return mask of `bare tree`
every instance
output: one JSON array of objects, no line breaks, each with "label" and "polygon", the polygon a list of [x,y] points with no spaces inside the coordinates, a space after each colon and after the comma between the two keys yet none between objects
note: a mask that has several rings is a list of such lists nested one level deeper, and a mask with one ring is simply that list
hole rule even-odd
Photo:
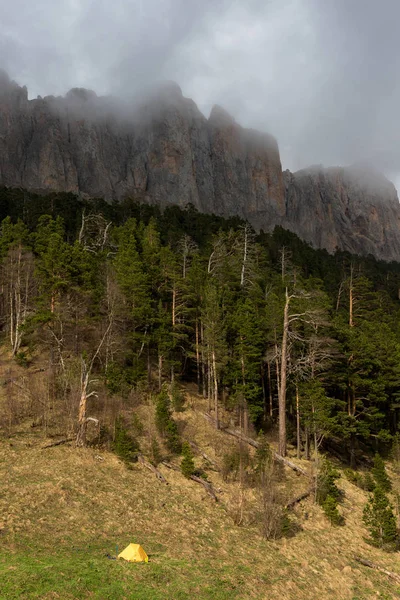
[{"label": "bare tree", "polygon": [[6,325],[8,332],[13,355],[17,354],[21,346],[23,337],[23,327],[29,314],[32,312],[32,299],[35,286],[33,277],[34,269],[34,259],[31,252],[23,248],[22,243],[10,248],[3,264],[2,271],[3,288],[4,292],[6,309]]},{"label": "bare tree", "polygon": [[80,394],[80,398],[78,414],[78,431],[76,439],[76,446],[81,447],[86,445],[86,436],[87,422],[92,421],[98,423],[98,420],[92,417],[87,417],[87,403],[89,398],[93,396],[97,396],[97,392],[95,390],[89,391],[89,388],[96,380],[91,379],[92,372],[94,364],[108,335],[111,328],[113,319],[111,313],[107,327],[90,360],[82,358],[81,363],[81,373]]}]

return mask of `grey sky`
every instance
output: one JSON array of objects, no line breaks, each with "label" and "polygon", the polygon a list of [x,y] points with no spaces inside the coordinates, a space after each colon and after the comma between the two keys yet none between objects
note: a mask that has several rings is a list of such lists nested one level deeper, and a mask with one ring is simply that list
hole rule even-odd
[{"label": "grey sky", "polygon": [[193,98],[207,116],[213,103],[222,104],[241,124],[265,130],[277,136],[284,166],[293,170],[315,163],[330,165],[347,164],[357,161],[370,161],[400,184],[400,34],[400,0],[51,0],[0,0],[0,63],[16,81],[28,86],[30,96],[64,93],[73,86],[91,87],[98,93],[131,94],[146,84],[162,79],[172,79],[180,84],[185,95]]}]

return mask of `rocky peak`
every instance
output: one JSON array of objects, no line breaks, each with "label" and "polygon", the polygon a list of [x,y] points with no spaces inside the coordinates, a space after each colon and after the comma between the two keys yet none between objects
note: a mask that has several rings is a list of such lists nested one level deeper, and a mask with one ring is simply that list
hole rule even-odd
[{"label": "rocky peak", "polygon": [[71,88],[67,93],[65,98],[68,101],[84,104],[83,103],[93,102],[97,99],[97,95],[94,91],[83,88]]},{"label": "rocky peak", "polygon": [[8,104],[12,107],[18,108],[22,104],[27,103],[28,97],[28,92],[26,87],[21,87],[14,81],[12,81],[6,71],[0,68],[0,101],[4,102]]},{"label": "rocky peak", "polygon": [[225,109],[218,105],[213,105],[209,118],[209,124],[215,127],[237,127],[238,125],[234,119]]},{"label": "rocky peak", "polygon": [[338,167],[325,168],[316,166],[293,173],[285,172],[286,205],[285,226],[316,247],[323,247],[332,252],[337,248],[357,254],[372,254],[383,260],[400,260],[400,207],[395,187],[384,175],[370,168],[366,171],[364,167],[357,165],[346,168]]},{"label": "rocky peak", "polygon": [[255,228],[271,231],[276,224],[290,229],[315,246],[333,251],[339,248],[362,254],[371,253],[386,260],[400,260],[400,208],[395,188],[385,177],[364,166],[324,168],[318,165],[294,173],[282,172],[278,144],[273,136],[241,127],[221,106],[214,106],[208,120],[203,116],[193,101],[184,97],[177,83],[167,82],[148,91],[133,106],[110,97],[98,97],[90,90],[74,87],[64,98],[48,96],[42,99],[28,101],[27,90],[11,80],[4,71],[0,71],[0,185],[25,187],[34,190],[51,190],[81,193],[110,200],[129,197],[163,206],[174,204],[184,206],[191,203],[201,211],[227,216],[238,215],[249,220]]}]

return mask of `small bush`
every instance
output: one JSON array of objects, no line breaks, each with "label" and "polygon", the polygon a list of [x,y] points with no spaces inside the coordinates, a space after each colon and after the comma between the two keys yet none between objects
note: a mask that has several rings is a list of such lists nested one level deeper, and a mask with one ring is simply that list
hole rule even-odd
[{"label": "small bush", "polygon": [[323,510],[325,514],[333,526],[334,525],[340,525],[344,524],[344,518],[339,512],[337,508],[337,499],[329,495],[325,499],[322,505]]},{"label": "small bush", "polygon": [[222,476],[225,482],[230,478],[235,481],[237,477],[241,468],[243,472],[246,470],[250,463],[250,455],[248,449],[242,446],[238,445],[223,455],[222,460]]},{"label": "small bush", "polygon": [[384,461],[379,454],[375,454],[374,463],[372,471],[373,476],[377,485],[385,492],[389,492],[392,488],[392,484],[390,479],[387,474]]},{"label": "small bush", "polygon": [[278,485],[279,475],[276,469],[276,464],[271,455],[265,462],[263,470],[259,474],[258,488],[261,496],[261,511],[258,518],[263,536],[267,539],[276,539],[293,536],[298,528],[295,523],[291,519],[285,506],[286,503]]},{"label": "small bush", "polygon": [[25,351],[19,351],[15,356],[15,360],[19,366],[23,367],[24,368],[28,368],[30,364],[30,361]]},{"label": "small bush", "polygon": [[193,475],[195,474],[195,470],[194,457],[190,446],[188,442],[184,442],[182,445],[182,454],[183,456],[181,464],[181,471],[184,476],[189,479]]},{"label": "small bush", "polygon": [[344,474],[348,481],[361,488],[363,488],[363,478],[362,474],[355,471],[352,469],[348,468],[344,470]]}]

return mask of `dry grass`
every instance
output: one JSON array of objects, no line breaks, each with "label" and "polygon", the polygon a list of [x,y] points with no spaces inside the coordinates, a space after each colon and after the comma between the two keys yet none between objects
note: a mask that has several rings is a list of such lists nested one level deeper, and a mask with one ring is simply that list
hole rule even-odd
[{"label": "dry grass", "polygon": [[[341,511],[346,519],[346,526],[337,528],[330,526],[319,507],[309,499],[296,507],[296,516],[303,529],[292,539],[269,542],[261,537],[258,523],[251,520],[257,500],[251,487],[241,490],[238,482],[227,482],[200,456],[196,456],[196,466],[206,469],[221,502],[216,506],[201,486],[161,466],[169,485],[159,482],[150,471],[137,463],[130,471],[113,454],[92,449],[79,450],[66,446],[43,449],[51,426],[52,408],[46,404],[46,423],[32,429],[32,419],[16,427],[12,425],[12,410],[32,412],[32,403],[41,412],[46,380],[39,372],[27,390],[12,387],[14,396],[8,398],[6,385],[0,399],[4,437],[0,437],[0,575],[6,583],[0,590],[0,599],[25,598],[131,598],[135,600],[166,598],[232,599],[240,598],[296,600],[325,599],[361,600],[378,597],[386,599],[400,597],[400,590],[386,576],[354,563],[354,554],[361,555],[393,571],[399,571],[398,557],[373,549],[363,540],[362,511],[368,495],[343,478],[338,483],[345,493]],[[188,398],[186,411],[175,415],[183,438],[194,442],[218,465],[222,465],[223,457],[237,442],[213,428],[203,415],[207,407],[203,399],[193,393]],[[121,550],[130,541],[142,543],[151,558],[145,570],[106,559],[105,554],[115,554],[117,545]],[[151,401],[134,409],[145,427],[141,447],[145,453],[155,434]],[[289,500],[308,487],[309,481],[287,469],[282,486]],[[8,359],[0,357],[0,375],[5,382],[17,376],[20,383],[27,371],[15,365],[10,372]],[[232,518],[240,496],[249,516],[239,528]],[[300,460],[301,467],[310,470],[310,464]]]},{"label": "dry grass", "polygon": [[[383,575],[359,566],[353,559],[354,554],[359,554],[394,571],[398,570],[398,558],[373,549],[364,542],[361,521],[366,494],[342,478],[339,483],[345,494],[342,510],[347,525],[337,528],[331,527],[318,507],[308,499],[295,510],[303,528],[293,539],[269,542],[261,537],[256,523],[245,527],[236,527],[228,513],[238,491],[238,483],[225,483],[217,472],[209,471],[209,476],[221,499],[221,505],[213,504],[202,487],[185,479],[180,473],[161,468],[170,485],[161,484],[144,466],[136,465],[129,471],[113,454],[90,449],[78,450],[64,446],[41,450],[46,440],[28,427],[11,438],[0,442],[0,517],[1,563],[9,581],[14,584],[18,579],[19,560],[27,551],[51,556],[57,549],[79,565],[95,559],[118,571],[108,576],[129,577],[131,566],[122,567],[103,558],[106,553],[115,554],[116,545],[121,549],[130,541],[141,542],[150,556],[149,570],[140,584],[144,595],[101,595],[93,581],[87,595],[71,595],[66,591],[57,596],[31,595],[26,597],[84,598],[88,597],[165,598],[281,598],[285,600],[334,599],[395,598],[400,590]],[[193,440],[218,464],[234,441],[221,432],[216,432],[200,413],[205,409],[202,399],[196,397],[191,400],[186,411],[177,415],[185,438]],[[294,496],[308,482],[288,471],[285,485]],[[145,419],[150,407],[141,407],[141,420]],[[246,500],[250,506],[254,499],[250,489]],[[196,457],[198,466],[205,465],[203,457]]]}]

